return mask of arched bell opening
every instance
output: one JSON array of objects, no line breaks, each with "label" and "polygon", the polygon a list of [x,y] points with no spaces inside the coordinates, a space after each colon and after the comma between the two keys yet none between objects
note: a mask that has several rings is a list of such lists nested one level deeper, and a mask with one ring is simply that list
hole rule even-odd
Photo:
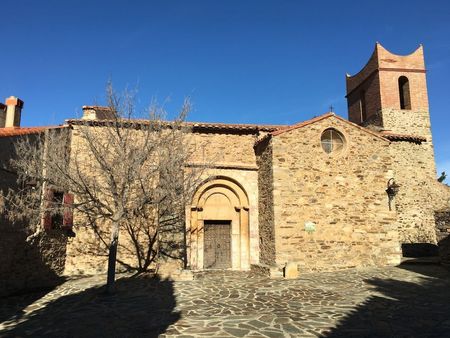
[{"label": "arched bell opening", "polygon": [[214,177],[203,183],[194,194],[190,211],[190,222],[188,230],[188,259],[193,270],[211,269],[222,269],[245,270],[250,268],[249,221],[249,204],[247,195],[242,187],[232,179],[225,177]]}]

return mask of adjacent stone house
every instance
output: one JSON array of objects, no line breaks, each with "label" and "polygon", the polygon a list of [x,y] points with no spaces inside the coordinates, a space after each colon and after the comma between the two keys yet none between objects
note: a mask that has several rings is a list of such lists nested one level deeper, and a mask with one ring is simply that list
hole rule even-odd
[{"label": "adjacent stone house", "polygon": [[[422,45],[410,55],[402,56],[392,54],[377,43],[370,59],[360,72],[353,76],[347,75],[348,120],[331,112],[291,126],[208,123],[185,122],[191,127],[188,137],[198,144],[206,144],[204,156],[218,159],[208,171],[186,209],[187,267],[192,270],[215,269],[246,270],[259,267],[275,274],[289,263],[298,267],[299,271],[326,271],[353,267],[394,265],[399,264],[402,256],[401,245],[405,243],[422,243],[437,244],[435,225],[435,211],[449,209],[450,189],[437,181],[430,124],[425,65]],[[77,254],[76,248],[83,245],[83,229],[75,229],[76,237],[68,240],[65,273],[94,273],[105,269],[107,261]],[[84,106],[84,118],[102,123],[108,116],[106,107]],[[72,132],[72,146],[77,143],[73,132],[83,120],[67,120],[67,126]],[[193,156],[192,166],[199,160]]]},{"label": "adjacent stone house", "polygon": [[[43,236],[32,242],[27,242],[27,238],[33,231],[21,222],[12,223],[0,214],[0,296],[26,290],[39,289],[55,285],[61,281],[61,276],[64,272],[66,254],[67,237],[60,232],[54,231],[43,232]],[[15,156],[14,151],[16,142],[25,137],[32,139],[36,139],[44,134],[47,130],[62,127],[40,127],[20,128],[20,121],[21,111],[23,107],[23,101],[14,97],[8,97],[4,105],[0,103],[0,190],[6,192],[9,188],[17,191],[21,189],[16,183],[17,175],[10,167],[10,160]]]}]

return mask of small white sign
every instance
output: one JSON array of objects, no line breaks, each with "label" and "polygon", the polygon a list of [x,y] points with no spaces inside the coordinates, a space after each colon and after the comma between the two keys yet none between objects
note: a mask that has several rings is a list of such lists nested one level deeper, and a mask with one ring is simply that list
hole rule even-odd
[{"label": "small white sign", "polygon": [[315,232],[316,228],[316,224],[314,222],[310,221],[306,221],[304,224],[304,229],[309,233]]}]

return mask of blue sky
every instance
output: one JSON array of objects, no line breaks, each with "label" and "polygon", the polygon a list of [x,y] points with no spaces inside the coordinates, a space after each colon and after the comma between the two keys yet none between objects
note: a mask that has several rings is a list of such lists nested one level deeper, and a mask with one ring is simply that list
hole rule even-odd
[{"label": "blue sky", "polygon": [[185,97],[190,96],[194,105],[188,120],[244,123],[265,123],[290,124],[327,112],[331,104],[339,115],[347,116],[345,97],[345,73],[354,74],[362,68],[370,56],[377,41],[395,54],[411,53],[420,43],[424,44],[432,125],[438,170],[450,172],[450,139],[448,135],[448,113],[450,102],[450,1],[263,1],[213,1],[40,1],[2,0],[3,18],[0,22],[0,39],[2,43],[0,93],[5,98],[13,94],[26,101],[22,122],[23,126],[61,124],[65,119],[80,116],[82,105],[103,104],[106,82],[111,79],[117,89],[138,87],[138,101],[143,105],[154,99],[164,103],[168,111],[176,111]]}]

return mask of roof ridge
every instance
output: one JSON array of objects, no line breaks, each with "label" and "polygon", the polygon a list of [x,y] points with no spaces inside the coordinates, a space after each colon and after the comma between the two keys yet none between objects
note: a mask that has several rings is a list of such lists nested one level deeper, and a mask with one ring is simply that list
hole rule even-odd
[{"label": "roof ridge", "polygon": [[[208,122],[183,121],[182,124],[193,127],[202,128],[220,129],[222,128],[227,129],[246,130],[250,130],[273,131],[287,126],[285,125],[254,124],[246,123],[230,123]],[[65,123],[72,124],[77,124],[84,123],[100,125],[117,121],[110,119],[67,119]],[[119,119],[118,122],[135,124],[146,123],[150,123],[154,121],[146,119]],[[168,125],[175,122],[168,120],[164,120],[162,121],[158,121]]]},{"label": "roof ridge", "polygon": [[337,115],[335,115],[335,117],[344,122],[358,128],[359,129],[365,132],[382,139],[386,141],[390,142],[388,139],[384,137],[379,133],[373,131],[368,128],[361,126],[342,117]]},{"label": "roof ridge", "polygon": [[312,118],[308,120],[300,122],[282,129],[280,129],[276,131],[269,133],[273,136],[276,136],[292,130],[300,128],[305,126],[319,121],[332,116],[336,116],[334,112],[329,112]]}]

